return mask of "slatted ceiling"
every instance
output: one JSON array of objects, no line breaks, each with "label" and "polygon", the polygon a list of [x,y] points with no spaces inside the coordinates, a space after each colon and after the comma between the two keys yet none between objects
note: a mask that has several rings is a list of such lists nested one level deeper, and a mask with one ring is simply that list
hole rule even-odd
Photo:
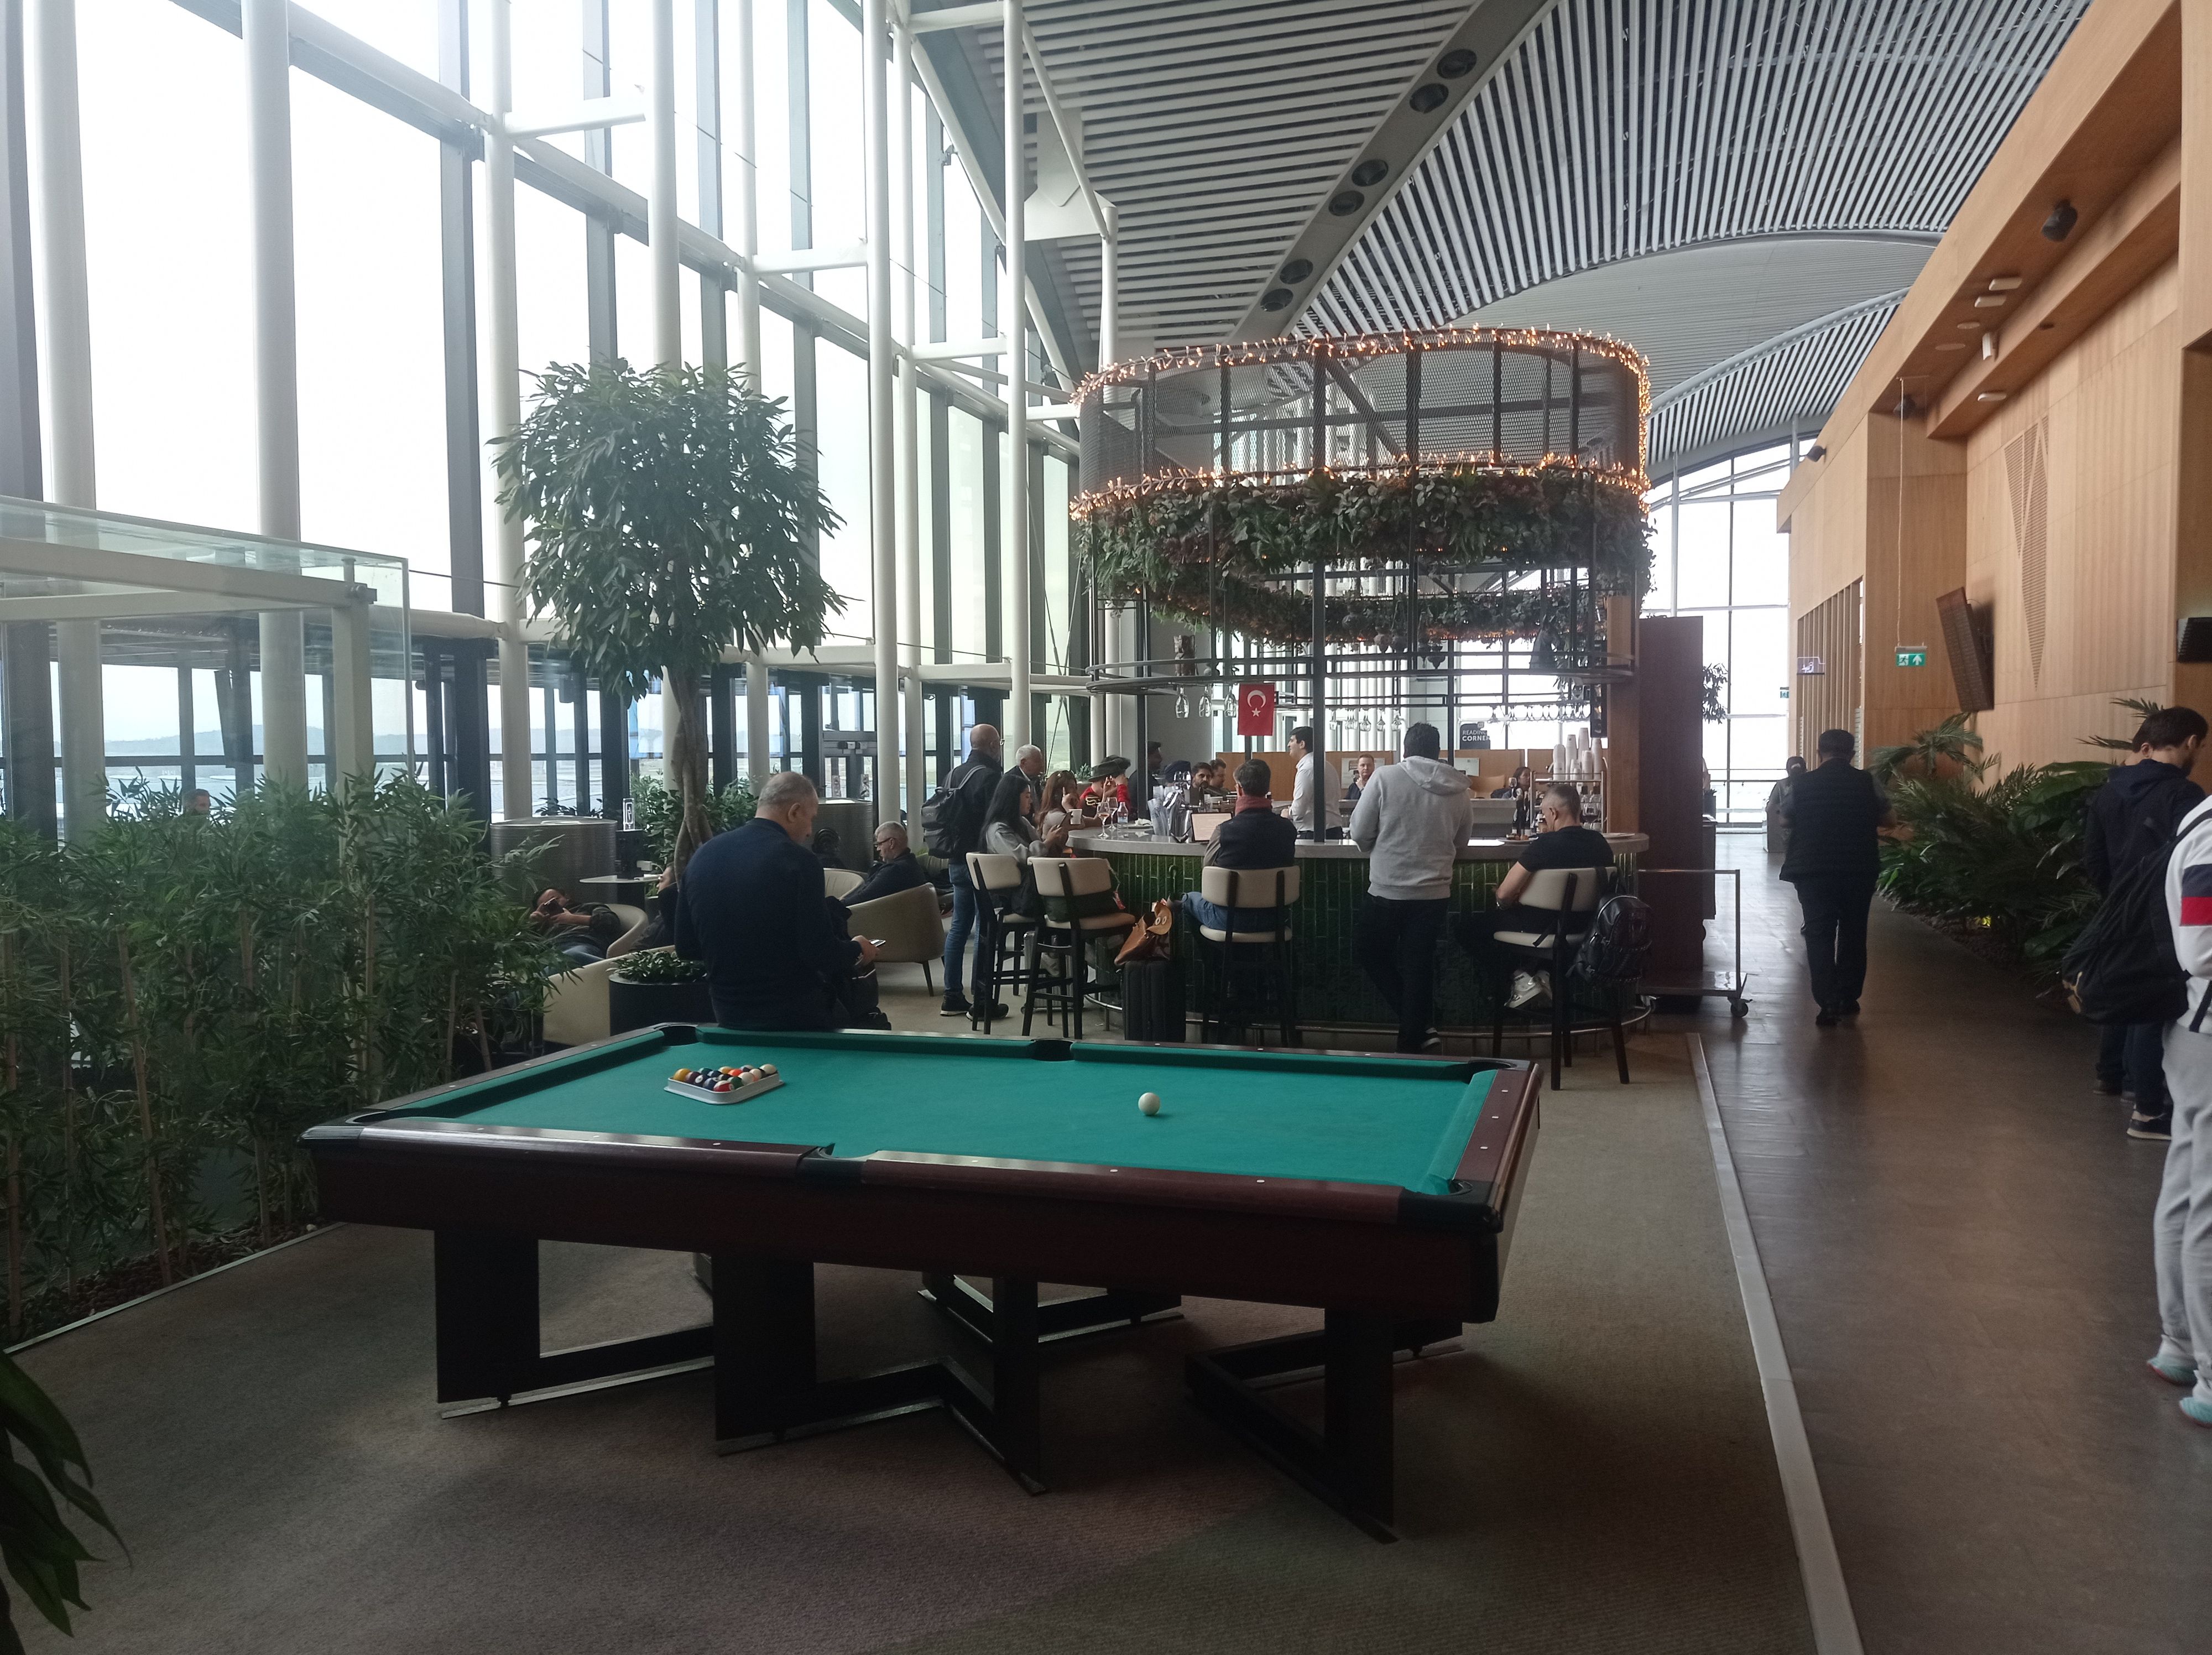
[{"label": "slatted ceiling", "polygon": [[1757,442],[1800,433],[1808,441],[1835,404],[1896,307],[1890,304],[1860,314],[1765,354],[1651,413],[1648,441],[1650,473],[1656,478],[1674,470],[1690,468]]},{"label": "slatted ceiling", "polygon": [[[1062,105],[1083,112],[1086,164],[1096,188],[1120,209],[1121,329],[1125,354],[1150,345],[1210,341],[1229,334],[1281,254],[1334,188],[1389,106],[1466,11],[1466,0],[1030,0],[1027,13]],[[1088,326],[1097,326],[1098,268],[1096,242],[1070,241],[1060,252]],[[1002,40],[995,27],[963,32],[984,64],[986,84],[1001,86]],[[1032,87],[1028,107],[1048,120]]]},{"label": "slatted ceiling", "polygon": [[[1474,93],[1438,145],[1408,173],[1299,319],[1301,332],[1350,332],[1434,326],[1482,310],[1577,271],[1731,238],[1849,231],[1941,234],[2089,0],[1557,0],[1512,56]],[[1654,416],[1652,465],[1747,438],[1819,423],[1890,313],[1882,309],[1783,346]],[[1871,269],[1857,297],[1871,299],[1899,284]],[[1661,332],[1624,336],[1662,356]],[[1554,326],[1592,326],[1588,317],[1530,316]]]}]

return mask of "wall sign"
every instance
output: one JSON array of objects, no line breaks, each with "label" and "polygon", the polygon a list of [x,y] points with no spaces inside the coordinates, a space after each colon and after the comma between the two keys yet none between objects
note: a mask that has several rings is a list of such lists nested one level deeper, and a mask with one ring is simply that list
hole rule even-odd
[{"label": "wall sign", "polygon": [[1825,660],[1820,656],[1799,656],[1797,662],[1797,675],[1802,676],[1821,676],[1826,674]]},{"label": "wall sign", "polygon": [[1900,668],[1913,667],[1924,667],[1928,665],[1927,648],[1925,644],[1901,645],[1896,647],[1894,654],[1896,666]]}]

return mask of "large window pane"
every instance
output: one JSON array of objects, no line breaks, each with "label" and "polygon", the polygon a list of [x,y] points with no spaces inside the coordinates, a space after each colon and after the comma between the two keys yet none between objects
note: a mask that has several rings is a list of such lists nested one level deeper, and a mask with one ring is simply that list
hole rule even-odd
[{"label": "large window pane", "polygon": [[121,512],[249,530],[258,527],[242,48],[237,38],[164,0],[104,0],[99,27],[79,26],[80,88],[99,488],[101,505]]},{"label": "large window pane", "polygon": [[[865,167],[859,105],[862,64],[858,31],[826,0],[811,0],[809,15],[809,68],[813,245],[823,248],[861,240],[866,230]],[[854,314],[866,314],[866,304],[865,271],[852,268],[816,273],[816,290]]]},{"label": "large window pane", "polygon": [[1680,508],[1675,606],[1684,609],[1726,605],[1729,601],[1730,508],[1726,502],[1686,503]]},{"label": "large window pane", "polygon": [[981,661],[986,654],[985,595],[985,512],[982,457],[983,430],[979,421],[957,407],[949,411],[951,650],[955,661]]},{"label": "large window pane", "polygon": [[[428,76],[436,77],[439,71],[438,29],[439,0],[312,0],[301,9],[312,11],[373,47]],[[535,9],[526,4],[518,9],[525,18]],[[518,17],[516,33],[523,32]]]},{"label": "large window pane", "polygon": [[[450,569],[439,210],[439,148],[435,140],[296,70],[292,76],[302,538],[404,557],[419,576],[442,577]],[[416,579],[411,595],[418,605],[450,606],[443,578]]]},{"label": "large window pane", "polygon": [[1739,501],[1734,508],[1734,563],[1732,601],[1739,605],[1768,603],[1786,605],[1789,600],[1788,538],[1777,528],[1774,502],[1769,498]]},{"label": "large window pane", "polygon": [[830,621],[833,636],[845,642],[867,642],[873,637],[866,366],[862,360],[830,342],[817,340],[816,351],[820,482],[843,524],[822,539],[822,574],[847,602],[845,609]]}]

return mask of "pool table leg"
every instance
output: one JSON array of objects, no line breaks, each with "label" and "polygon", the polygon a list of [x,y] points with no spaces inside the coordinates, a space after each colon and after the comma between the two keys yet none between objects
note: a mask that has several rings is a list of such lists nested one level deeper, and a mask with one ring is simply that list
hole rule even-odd
[{"label": "pool table leg", "polygon": [[[1193,1354],[1186,1359],[1186,1378],[1194,1399],[1276,1465],[1378,1541],[1394,1541],[1395,1443],[1392,1371],[1396,1350],[1422,1348],[1457,1329],[1438,1323],[1407,1323],[1329,1310],[1322,1330]],[[1273,1406],[1261,1393],[1263,1384],[1319,1366],[1324,1384],[1323,1429],[1319,1433]]]},{"label": "pool table leg", "polygon": [[[1037,1340],[1048,1343],[1103,1332],[1117,1331],[1147,1321],[1181,1317],[1180,1295],[1110,1289],[1041,1301],[1037,1308]],[[956,1275],[926,1271],[920,1296],[936,1305],[966,1331],[988,1343],[994,1338],[994,1300]]]},{"label": "pool table leg", "polygon": [[531,1372],[539,1355],[538,1243],[532,1238],[472,1232],[440,1231],[433,1238],[438,1402],[441,1406],[508,1401],[514,1394],[531,1389]]},{"label": "pool table leg", "polygon": [[720,1452],[737,1452],[801,1436],[942,1406],[999,1459],[1025,1490],[1042,1493],[1036,1283],[1000,1277],[994,1284],[997,1308],[991,1342],[994,1383],[988,1396],[952,1363],[930,1360],[860,1376],[823,1379],[817,1371],[812,1263],[717,1253],[713,1259],[716,1439]]}]

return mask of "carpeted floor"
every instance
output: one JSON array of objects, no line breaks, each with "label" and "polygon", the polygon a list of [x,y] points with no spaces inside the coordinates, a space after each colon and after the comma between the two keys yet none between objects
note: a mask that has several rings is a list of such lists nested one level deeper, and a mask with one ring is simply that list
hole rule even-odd
[{"label": "carpeted floor", "polygon": [[[1401,1366],[1397,1376],[1401,1545],[1378,1546],[1279,1478],[1182,1399],[1184,1352],[1312,1324],[1310,1312],[1193,1300],[1186,1319],[1056,1350],[1045,1390],[1052,1494],[1027,1498],[943,1415],[921,1415],[723,1459],[712,1453],[702,1375],[445,1421],[432,1407],[428,1240],[418,1234],[347,1226],[34,1348],[25,1362],[76,1420],[135,1561],[92,1567],[76,1641],[29,1628],[32,1649],[234,1655],[465,1651],[509,1655],[666,1652],[1428,1650],[1785,1652],[1809,1647],[1797,1573],[1719,1216],[1699,1106],[1678,1041],[1639,1040],[1632,1088],[1589,1062],[1552,1096],[1498,1323],[1469,1330],[1466,1350]],[[682,1256],[548,1247],[545,1336],[550,1346],[684,1324],[703,1309]],[[824,1269],[821,1293],[824,1369],[850,1372],[962,1344],[901,1275]]]}]

